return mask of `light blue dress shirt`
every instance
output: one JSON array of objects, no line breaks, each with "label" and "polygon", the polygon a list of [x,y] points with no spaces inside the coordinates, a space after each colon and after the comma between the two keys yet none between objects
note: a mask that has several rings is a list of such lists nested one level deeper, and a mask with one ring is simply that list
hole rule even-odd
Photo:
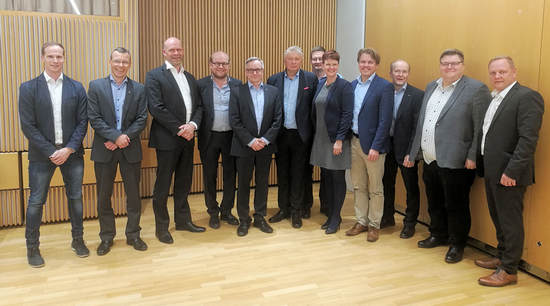
[{"label": "light blue dress shirt", "polygon": [[284,78],[284,127],[288,129],[297,129],[297,125],[296,121],[295,114],[297,103],[298,90],[299,82],[299,70],[294,78],[290,80],[285,71]]},{"label": "light blue dress shirt", "polygon": [[121,125],[123,108],[125,100],[128,78],[125,78],[119,86],[111,75],[110,76],[111,86],[114,106],[116,119],[117,130],[121,131]]},{"label": "light blue dress shirt", "polygon": [[[256,89],[249,81],[248,83],[249,90],[253,102],[254,108],[257,124],[258,134],[260,133],[261,125],[263,120],[264,102],[264,85],[262,81],[258,89]],[[267,144],[269,144],[269,141],[263,137],[260,138]],[[254,140],[253,140],[248,144],[250,147]]]},{"label": "light blue dress shirt", "polygon": [[398,110],[402,101],[407,85],[407,83],[405,83],[402,88],[396,91],[394,91],[394,102],[393,115],[392,124],[390,130],[390,136],[393,136],[394,129],[396,117],[397,117]]},{"label": "light blue dress shirt", "polygon": [[213,122],[212,131],[222,132],[231,130],[229,119],[229,102],[230,96],[229,77],[226,84],[220,88],[213,80],[213,99],[214,117]]},{"label": "light blue dress shirt", "polygon": [[361,81],[361,75],[357,79],[358,82],[354,92],[354,108],[353,112],[352,131],[356,134],[358,134],[358,116],[366,94],[367,94],[370,85],[376,74],[374,73],[364,82]]}]

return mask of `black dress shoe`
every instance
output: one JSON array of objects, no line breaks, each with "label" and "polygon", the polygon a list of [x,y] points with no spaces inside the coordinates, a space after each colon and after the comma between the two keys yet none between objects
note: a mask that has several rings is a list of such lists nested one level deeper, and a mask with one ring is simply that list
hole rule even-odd
[{"label": "black dress shoe", "polygon": [[290,217],[290,214],[282,210],[279,210],[275,215],[269,218],[269,222],[272,223],[276,223],[281,221]]},{"label": "black dress shoe", "polygon": [[464,249],[463,247],[455,246],[450,246],[450,247],[447,253],[446,252],[445,261],[448,263],[455,263],[460,262],[463,258]]},{"label": "black dress shoe", "polygon": [[267,223],[263,217],[255,217],[254,219],[253,226],[260,229],[262,232],[267,233],[272,233],[273,231],[272,227]]},{"label": "black dress shoe", "polygon": [[383,218],[380,223],[380,229],[386,228],[388,227],[395,226],[395,219],[393,218],[389,218],[385,219]]},{"label": "black dress shoe", "polygon": [[209,226],[214,229],[218,229],[220,226],[219,218],[218,218],[217,214],[215,215],[211,215],[210,218],[209,222]]},{"label": "black dress shoe", "polygon": [[250,223],[246,222],[241,222],[237,229],[237,235],[241,237],[244,236],[246,236],[248,234],[249,226],[250,228]]},{"label": "black dress shoe", "polygon": [[448,244],[447,243],[447,239],[443,239],[437,238],[433,236],[430,236],[424,240],[418,241],[418,247],[421,248],[433,248],[439,246]]},{"label": "black dress shoe", "polygon": [[226,213],[228,214],[222,214],[220,218],[221,220],[226,222],[231,225],[237,225],[239,224],[239,220],[234,216],[230,213]]},{"label": "black dress shoe", "polygon": [[206,229],[204,227],[198,226],[194,224],[190,221],[186,222],[185,223],[176,225],[176,230],[178,231],[182,231],[199,232],[204,232]]},{"label": "black dress shoe", "polygon": [[400,234],[400,238],[405,239],[410,238],[414,235],[415,231],[415,227],[413,226],[404,226]]},{"label": "black dress shoe", "polygon": [[302,226],[301,214],[298,212],[294,213],[293,213],[291,217],[292,222],[292,226],[295,228],[301,228]]},{"label": "black dress shoe", "polygon": [[309,208],[305,208],[304,210],[303,208],[302,214],[302,218],[305,219],[309,219],[311,216],[311,209]]},{"label": "black dress shoe", "polygon": [[113,241],[111,240],[102,240],[100,244],[97,249],[97,254],[98,256],[102,256],[108,253],[110,250],[113,244]]},{"label": "black dress shoe", "polygon": [[40,268],[44,266],[45,264],[44,260],[40,253],[38,245],[34,247],[31,247],[27,249],[27,255],[28,263],[31,267],[36,268]]},{"label": "black dress shoe", "polygon": [[170,233],[168,231],[164,231],[162,232],[156,232],[155,235],[158,239],[161,242],[167,244],[171,244],[174,242],[172,237]]},{"label": "black dress shoe", "polygon": [[137,238],[128,238],[127,240],[127,244],[133,246],[134,249],[140,251],[144,251],[148,248],[146,244],[140,237],[135,237]]},{"label": "black dress shoe", "polygon": [[333,227],[329,226],[326,228],[325,233],[325,234],[329,235],[327,234],[333,234],[337,232],[339,230],[340,226],[339,223],[338,225]]},{"label": "black dress shoe", "polygon": [[321,229],[325,230],[327,229],[330,222],[330,219],[328,219],[321,225]]}]

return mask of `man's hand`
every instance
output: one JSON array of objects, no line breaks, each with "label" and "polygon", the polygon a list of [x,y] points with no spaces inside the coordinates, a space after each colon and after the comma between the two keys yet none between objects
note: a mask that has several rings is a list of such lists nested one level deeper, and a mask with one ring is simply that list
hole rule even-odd
[{"label": "man's hand", "polygon": [[108,141],[104,143],[105,146],[108,150],[113,151],[117,149],[119,147],[116,144],[111,141]]},{"label": "man's hand", "polygon": [[65,162],[68,158],[74,151],[70,148],[65,147],[61,149],[57,150],[49,157],[53,164],[58,165],[58,166],[64,164]]},{"label": "man's hand", "polygon": [[115,143],[119,148],[123,148],[127,147],[130,143],[130,139],[126,134],[122,134],[116,139]]},{"label": "man's hand", "polygon": [[415,162],[409,160],[410,156],[408,155],[407,154],[404,158],[403,165],[404,167],[411,168],[414,166]]},{"label": "man's hand", "polygon": [[509,187],[516,186],[516,180],[509,177],[505,174],[502,174],[500,182],[501,185]]},{"label": "man's hand", "polygon": [[180,130],[177,135],[189,141],[194,137],[195,126],[191,124],[187,123],[188,124],[184,124],[179,127]]},{"label": "man's hand", "polygon": [[250,147],[255,151],[259,151],[263,149],[265,147],[265,143],[259,138],[255,138],[254,141]]},{"label": "man's hand", "polygon": [[468,169],[476,169],[476,162],[471,160],[467,159],[465,163],[465,168]]},{"label": "man's hand", "polygon": [[379,152],[377,150],[371,149],[370,148],[367,158],[368,161],[375,161],[377,160],[379,156]]}]

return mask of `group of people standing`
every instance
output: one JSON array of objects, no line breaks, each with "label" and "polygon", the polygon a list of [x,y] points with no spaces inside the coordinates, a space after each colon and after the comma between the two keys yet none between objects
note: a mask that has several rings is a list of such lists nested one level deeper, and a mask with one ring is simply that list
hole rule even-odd
[{"label": "group of people standing", "polygon": [[[328,234],[337,233],[342,220],[340,212],[346,195],[345,170],[350,169],[357,223],[345,233],[353,237],[366,231],[366,241],[377,242],[380,228],[395,225],[394,208],[396,174],[399,167],[406,190],[407,208],[400,237],[405,239],[414,236],[419,210],[418,164],[424,160],[423,173],[430,217],[430,236],[418,242],[420,249],[450,245],[445,257],[447,263],[461,262],[470,227],[469,192],[477,171],[485,177],[488,204],[499,242],[498,257],[476,260],[476,265],[497,271],[478,280],[481,285],[501,286],[517,282],[517,270],[523,247],[522,204],[526,186],[534,182],[534,154],[545,105],[540,94],[517,83],[514,62],[506,56],[491,58],[488,68],[493,92],[480,82],[464,75],[464,54],[458,49],[445,50],[439,58],[440,78],[428,84],[424,92],[408,84],[410,65],[400,58],[390,64],[391,82],[376,75],[381,56],[372,48],[359,49],[357,56],[359,76],[350,83],[338,74],[340,55],[317,46],[309,52],[313,72],[302,70],[304,52],[297,46],[290,47],[283,53],[284,71],[271,75],[264,84],[264,61],[252,56],[245,61],[245,82],[230,77],[230,56],[222,51],[214,52],[209,59],[210,75],[198,80],[182,66],[184,51],[179,38],[170,37],[163,44],[164,64],[148,72],[143,85],[128,78],[132,55],[126,48],[115,48],[110,56],[111,75],[90,82],[88,94],[80,83],[63,74],[64,47],[55,41],[44,44],[41,50],[44,73],[20,86],[19,109],[22,129],[29,142],[29,177],[30,193],[26,217],[27,258],[31,267],[45,266],[39,250],[39,227],[50,181],[56,167],[60,167],[66,187],[73,236],[72,249],[80,258],[90,255],[83,239],[82,212],[83,141],[89,121],[95,132],[91,157],[96,175],[100,240],[96,253],[103,256],[111,250],[116,231],[111,199],[116,171],[120,169],[127,197],[126,243],[143,252],[148,246],[140,237],[141,204],[139,190],[142,153],[139,137],[146,124],[148,111],[153,116],[148,145],[156,149],[157,173],[153,194],[156,236],[161,243],[173,244],[167,200],[173,180],[175,230],[204,232],[205,228],[194,224],[187,199],[192,183],[195,132],[203,168],[204,195],[211,228],[218,229],[222,221],[237,227],[237,236],[246,236],[251,225],[267,233],[274,232],[270,224],[289,219],[294,228],[302,227],[302,218],[310,218],[313,199],[311,178],[313,165],[321,167],[320,210],[328,217],[321,227]],[[278,184],[278,212],[266,221],[269,171],[273,153],[276,159]],[[223,169],[223,196],[220,204],[216,199],[216,184],[220,155]],[[254,212],[250,217],[250,184],[255,173]],[[232,214],[238,177],[237,218]]]}]

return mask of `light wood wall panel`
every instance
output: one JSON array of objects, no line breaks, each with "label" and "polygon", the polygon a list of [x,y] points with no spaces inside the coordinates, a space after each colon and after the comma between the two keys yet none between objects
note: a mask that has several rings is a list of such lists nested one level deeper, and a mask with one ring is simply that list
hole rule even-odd
[{"label": "light wood wall panel", "polygon": [[298,1],[282,0],[278,1],[268,0],[190,0],[186,1],[168,0],[151,1],[139,0],[140,16],[140,74],[143,81],[146,72],[163,63],[162,44],[167,37],[176,36],[182,40],[185,54],[184,67],[198,78],[209,74],[208,57],[213,51],[224,50],[231,56],[232,66],[231,75],[244,81],[244,61],[251,56],[258,56],[264,60],[266,68],[265,73],[266,77],[283,69],[282,59],[284,50],[291,45],[300,45],[305,51],[304,68],[310,70],[309,59],[309,50],[316,45],[323,45],[327,47],[333,47],[335,43],[335,0],[304,0]]},{"label": "light wood wall panel", "polygon": [[[61,43],[65,46],[66,59],[64,73],[81,82],[87,88],[89,82],[94,79],[106,76],[109,72],[108,60],[111,50],[119,46],[127,47],[132,52],[134,64],[130,71],[130,77],[137,78],[139,74],[139,45],[137,20],[138,10],[137,0],[120,0],[120,17],[90,16],[82,16],[66,14],[55,14],[9,11],[0,11],[0,81],[2,85],[0,89],[0,152],[22,151],[27,149],[27,142],[20,129],[18,111],[18,92],[20,84],[39,75],[43,69],[40,59],[40,47],[44,42],[53,40]],[[89,131],[85,141],[85,146],[90,148],[93,133]]]},{"label": "light wood wall panel", "polygon": [[[382,0],[368,0],[366,11],[366,30],[365,45],[373,47],[381,53],[382,61],[378,70],[380,75],[387,78],[389,74],[389,64],[394,60],[400,58],[407,60],[411,65],[410,83],[422,89],[431,81],[439,77],[439,55],[445,48],[460,48],[465,54],[466,74],[488,84],[487,64],[490,58],[499,55],[508,55],[513,58],[518,68],[518,82],[540,91],[547,98],[550,94],[547,85],[550,81],[550,12],[548,0],[523,1],[519,0],[493,0],[485,1],[465,0],[461,1],[443,0],[410,1],[404,0],[386,1]],[[550,200],[549,183],[550,163],[546,157],[550,154],[550,144],[548,144],[548,124],[543,122],[536,158],[537,183],[526,192],[524,203],[524,221],[526,225],[526,238],[523,259],[529,263],[550,272],[550,211],[547,204]],[[478,178],[472,187],[471,198],[472,226],[470,236],[492,246],[496,246],[495,231],[488,212],[485,196],[483,179]],[[400,182],[398,189],[401,194],[395,197],[403,204],[405,198],[403,186]],[[422,203],[423,211],[426,206],[424,197]],[[420,215],[428,215],[425,210]]]},{"label": "light wood wall panel", "polygon": [[21,207],[21,189],[13,189],[11,190],[0,190],[0,228],[8,226],[20,225],[23,224],[23,213]]},{"label": "light wood wall panel", "polygon": [[19,157],[19,153],[0,153],[0,168],[2,172],[0,176],[0,190],[16,189],[20,188],[20,180]]}]

